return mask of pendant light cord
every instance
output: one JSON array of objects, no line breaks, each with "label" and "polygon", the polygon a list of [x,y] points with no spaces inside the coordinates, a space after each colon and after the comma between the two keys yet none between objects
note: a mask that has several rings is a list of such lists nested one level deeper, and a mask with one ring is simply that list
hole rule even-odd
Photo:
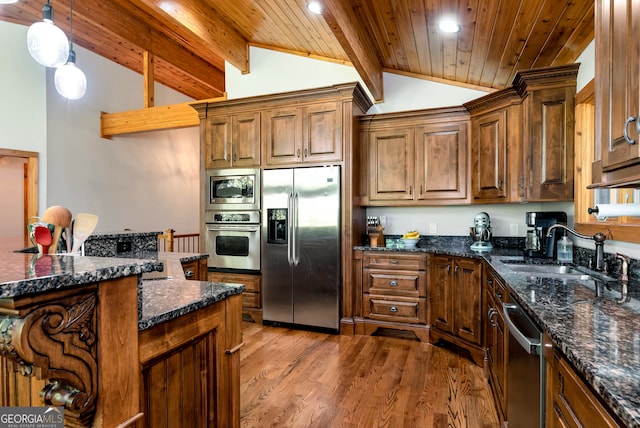
[{"label": "pendant light cord", "polygon": [[73,17],[72,19],[73,11],[73,0],[70,0],[70,38],[69,36],[70,44],[70,50],[73,49],[73,36],[72,25]]}]

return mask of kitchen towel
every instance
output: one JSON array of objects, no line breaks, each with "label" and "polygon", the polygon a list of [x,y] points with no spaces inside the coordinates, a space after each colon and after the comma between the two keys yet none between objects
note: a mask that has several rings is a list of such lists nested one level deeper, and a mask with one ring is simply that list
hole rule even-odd
[{"label": "kitchen towel", "polygon": [[640,217],[640,204],[597,204],[595,207],[594,214],[598,220],[603,220],[609,217],[630,216],[636,216]]}]

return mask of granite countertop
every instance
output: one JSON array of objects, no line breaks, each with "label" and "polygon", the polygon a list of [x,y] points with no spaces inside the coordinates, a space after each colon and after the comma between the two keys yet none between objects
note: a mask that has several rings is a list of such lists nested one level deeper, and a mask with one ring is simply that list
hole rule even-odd
[{"label": "granite countertop", "polygon": [[505,262],[516,262],[523,260],[522,251],[498,248],[488,252],[471,251],[467,245],[454,245],[439,244],[411,250],[363,247],[353,249],[376,251],[393,251],[423,253],[477,258],[486,260],[510,288],[511,296],[520,303],[538,325],[550,336],[561,352],[625,425],[631,427],[640,427],[640,332],[637,328],[640,324],[640,285],[636,279],[629,282],[627,302],[621,303],[615,301],[621,297],[621,283],[590,280],[560,280],[552,278],[529,277],[513,272]]},{"label": "granite countertop", "polygon": [[210,305],[231,296],[241,293],[245,288],[243,284],[239,284],[189,280],[185,278],[181,263],[206,258],[207,254],[175,253],[158,253],[157,259],[167,265],[164,270],[169,274],[167,278],[143,280],[139,288],[139,330],[147,329],[161,323]]},{"label": "granite countertop", "polygon": [[[139,282],[138,327],[143,330],[240,293],[244,290],[244,285],[203,281],[186,280],[180,263],[204,258],[207,254],[163,253],[152,252],[148,254],[140,254],[141,259],[105,257],[86,257],[67,255],[42,255],[26,253],[0,253],[0,298],[13,298],[55,290],[77,287],[87,284],[134,275],[141,275]],[[165,270],[168,274],[163,279],[142,280],[142,273]]]}]

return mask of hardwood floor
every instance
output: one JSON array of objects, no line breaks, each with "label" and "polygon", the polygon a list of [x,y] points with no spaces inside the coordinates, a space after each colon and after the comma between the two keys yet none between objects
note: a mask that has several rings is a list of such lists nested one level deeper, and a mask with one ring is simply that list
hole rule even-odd
[{"label": "hardwood floor", "polygon": [[479,367],[449,350],[414,341],[393,338],[362,336],[342,336],[264,326],[245,322],[243,331],[245,344],[241,351],[241,424],[242,428],[259,427],[388,427],[392,428],[425,427],[499,427],[498,421],[491,393]]}]

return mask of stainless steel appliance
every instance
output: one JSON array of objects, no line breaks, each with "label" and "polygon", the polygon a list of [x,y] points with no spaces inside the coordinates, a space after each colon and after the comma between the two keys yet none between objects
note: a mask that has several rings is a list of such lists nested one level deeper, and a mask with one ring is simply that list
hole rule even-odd
[{"label": "stainless steel appliance", "polygon": [[208,194],[206,205],[207,210],[260,210],[260,190],[261,186],[260,177],[260,169],[216,169],[206,171],[206,182],[208,185]]},{"label": "stainless steel appliance", "polygon": [[341,284],[340,241],[340,168],[328,167],[264,170],[263,175],[263,222],[262,226],[263,246],[262,280],[263,306],[263,320],[267,323],[281,323],[322,328],[337,331],[339,327],[339,307]]},{"label": "stainless steel appliance", "polygon": [[208,267],[221,271],[238,271],[248,273],[257,273],[260,269],[261,244],[260,239],[260,211],[205,211],[206,231],[206,245],[209,256],[208,261]]},{"label": "stainless steel appliance", "polygon": [[521,306],[511,298],[507,303],[503,303],[503,310],[509,333],[509,345],[507,381],[507,422],[510,427],[527,428],[539,428],[544,427],[545,419],[545,379],[546,368],[542,350],[542,332],[529,317]]},{"label": "stainless steel appliance", "polygon": [[550,237],[546,237],[548,228],[557,223],[567,225],[567,216],[565,212],[526,212],[526,222],[528,229],[526,233],[525,248],[525,255],[529,257],[550,258],[554,258],[556,251],[556,244],[563,232],[555,229]]}]

